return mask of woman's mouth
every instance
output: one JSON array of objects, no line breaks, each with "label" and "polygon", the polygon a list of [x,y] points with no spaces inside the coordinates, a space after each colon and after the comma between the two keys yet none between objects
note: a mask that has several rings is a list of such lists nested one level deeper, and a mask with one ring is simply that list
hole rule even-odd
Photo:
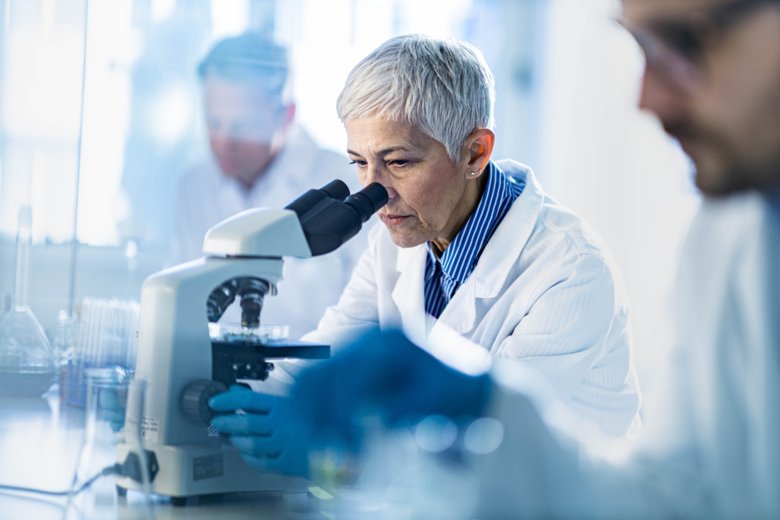
[{"label": "woman's mouth", "polygon": [[400,225],[407,220],[411,216],[407,215],[384,214],[380,214],[380,217],[384,224],[389,227],[392,227]]}]

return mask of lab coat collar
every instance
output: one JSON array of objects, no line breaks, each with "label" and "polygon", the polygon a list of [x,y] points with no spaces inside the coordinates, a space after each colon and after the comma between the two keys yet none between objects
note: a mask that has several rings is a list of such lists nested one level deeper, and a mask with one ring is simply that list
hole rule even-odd
[{"label": "lab coat collar", "polygon": [[470,277],[459,289],[442,313],[430,334],[437,335],[442,327],[447,327],[462,335],[470,332],[476,325],[476,299],[497,297],[504,286],[511,270],[531,236],[540,214],[544,197],[543,193],[530,168],[514,161],[506,160],[497,164],[506,175],[525,183],[525,188],[509,210],[488,242]]},{"label": "lab coat collar", "polygon": [[494,163],[490,161],[487,168],[487,182],[482,195],[476,207],[461,230],[456,235],[439,260],[433,253],[430,242],[427,243],[429,261],[439,264],[445,276],[459,285],[465,283],[473,270],[482,251],[492,235],[493,230],[501,221],[510,208],[516,198],[522,191],[523,184],[515,181],[513,177],[509,177]]},{"label": "lab coat collar", "polygon": [[392,298],[400,312],[404,330],[418,337],[432,333],[442,324],[462,335],[475,327],[477,298],[494,298],[499,294],[510,271],[529,239],[539,217],[545,196],[530,168],[517,162],[508,160],[497,163],[505,174],[525,183],[525,188],[503,219],[486,246],[472,274],[459,289],[445,309],[437,322],[427,321],[424,306],[424,289],[425,261],[427,253],[425,244],[410,248],[399,248],[396,265],[399,275],[392,293]]},{"label": "lab coat collar", "polygon": [[507,175],[525,182],[525,188],[502,221],[486,246],[484,251],[471,276],[474,287],[474,296],[478,298],[494,298],[499,294],[510,271],[528,242],[540,216],[545,196],[530,167],[508,159],[498,164]]}]

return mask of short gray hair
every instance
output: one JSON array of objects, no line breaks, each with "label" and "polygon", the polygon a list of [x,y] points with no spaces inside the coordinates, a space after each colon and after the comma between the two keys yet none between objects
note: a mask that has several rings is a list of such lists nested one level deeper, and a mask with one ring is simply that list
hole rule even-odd
[{"label": "short gray hair", "polygon": [[467,136],[477,128],[494,128],[493,110],[495,94],[494,78],[481,53],[476,47],[462,41],[438,39],[421,35],[406,35],[392,38],[381,45],[353,68],[337,101],[338,116],[342,121],[367,116],[377,116],[385,119],[410,123],[434,139],[442,143],[453,161],[458,162],[461,147]]}]

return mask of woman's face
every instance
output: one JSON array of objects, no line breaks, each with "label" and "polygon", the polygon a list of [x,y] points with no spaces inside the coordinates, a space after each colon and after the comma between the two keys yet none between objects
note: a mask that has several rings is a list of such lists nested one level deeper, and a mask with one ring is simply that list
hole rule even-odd
[{"label": "woman's face", "polygon": [[433,240],[442,252],[471,214],[480,196],[480,188],[478,180],[468,176],[468,164],[458,165],[450,158],[444,146],[409,123],[392,121],[370,116],[347,120],[345,124],[348,140],[348,153],[357,168],[360,181],[364,186],[374,182],[382,184],[388,191],[389,201],[379,212],[379,216],[387,228],[394,243],[401,247],[412,247]]}]

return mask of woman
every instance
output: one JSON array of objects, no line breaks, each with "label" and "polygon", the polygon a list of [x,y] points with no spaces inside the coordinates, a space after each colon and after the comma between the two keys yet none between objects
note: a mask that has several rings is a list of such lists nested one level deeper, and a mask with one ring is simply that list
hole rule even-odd
[{"label": "woman", "polygon": [[631,364],[626,304],[610,259],[581,220],[546,196],[529,169],[513,161],[491,162],[495,136],[493,129],[494,81],[481,53],[468,43],[412,35],[390,39],[361,61],[350,73],[336,106],[348,136],[348,153],[363,184],[379,182],[388,190],[389,202],[378,214],[384,225],[372,228],[368,246],[338,304],[327,310],[316,331],[304,338],[337,345],[378,324],[382,328],[402,326],[413,338],[421,338],[444,326],[488,350],[493,357],[514,358],[542,373],[570,406],[595,420],[606,433],[625,434],[637,416],[639,400]]},{"label": "woman", "polygon": [[[328,309],[316,329],[303,339],[328,343],[336,347],[373,328],[401,328],[420,345],[439,331],[453,332],[488,351],[491,356],[511,359],[541,374],[573,410],[595,421],[606,434],[624,435],[638,418],[639,398],[630,357],[627,307],[610,259],[581,220],[546,196],[529,169],[514,161],[492,162],[494,80],[479,51],[465,43],[413,35],[394,38],[381,45],[353,69],[336,104],[348,136],[348,152],[363,184],[379,182],[388,190],[389,202],[378,212],[383,224],[370,230],[369,244],[337,305]],[[262,461],[267,449],[270,411],[261,418],[262,427],[248,429],[246,418],[217,426],[239,438],[261,433],[264,437],[238,443],[248,461]],[[216,400],[219,410],[264,408],[265,404],[251,405],[251,391]]]}]

